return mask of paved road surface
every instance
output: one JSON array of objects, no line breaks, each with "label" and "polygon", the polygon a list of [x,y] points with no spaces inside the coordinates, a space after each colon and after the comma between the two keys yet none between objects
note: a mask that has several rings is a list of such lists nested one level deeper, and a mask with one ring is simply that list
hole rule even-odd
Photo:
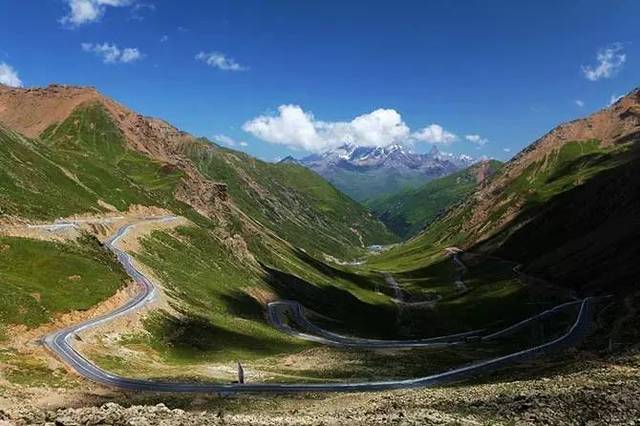
[{"label": "paved road surface", "polygon": [[[104,385],[132,391],[230,393],[244,392],[257,393],[330,392],[370,391],[433,386],[477,376],[503,366],[542,355],[549,351],[573,345],[585,336],[589,328],[592,303],[596,300],[590,297],[583,299],[575,322],[565,334],[547,343],[508,355],[477,362],[441,373],[413,379],[347,383],[297,384],[271,384],[249,383],[242,384],[192,383],[145,380],[118,376],[102,369],[94,364],[73,348],[73,341],[76,334],[143,307],[154,298],[155,288],[152,282],[142,273],[136,269],[129,255],[116,247],[117,242],[135,225],[128,225],[119,229],[117,233],[106,242],[107,247],[113,251],[126,271],[138,284],[140,290],[136,296],[124,305],[110,313],[52,333],[44,337],[44,344],[72,369],[85,378]],[[171,217],[145,218],[144,222],[175,220]],[[453,336],[443,336],[449,339]]]}]

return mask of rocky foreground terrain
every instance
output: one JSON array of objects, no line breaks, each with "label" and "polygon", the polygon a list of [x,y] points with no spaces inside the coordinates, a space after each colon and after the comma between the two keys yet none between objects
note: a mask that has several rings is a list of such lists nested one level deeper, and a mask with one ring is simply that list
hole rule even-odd
[{"label": "rocky foreground terrain", "polygon": [[[245,396],[211,397],[205,400],[172,400],[182,408],[173,407],[169,396],[159,396],[168,402],[155,404],[133,399],[123,402],[121,394],[119,403],[107,402],[94,406],[85,406],[80,402],[79,407],[54,410],[42,410],[17,402],[0,413],[0,425],[22,425],[39,424],[62,425],[267,425],[284,424],[288,425],[419,424],[567,424],[584,425],[617,424],[632,425],[640,423],[640,353],[637,349],[628,355],[611,358],[602,358],[590,353],[575,353],[569,366],[549,365],[539,367],[546,377],[514,379],[495,378],[495,382],[435,389],[408,390],[366,394],[284,396],[267,397]],[[548,368],[557,372],[549,374]]]}]

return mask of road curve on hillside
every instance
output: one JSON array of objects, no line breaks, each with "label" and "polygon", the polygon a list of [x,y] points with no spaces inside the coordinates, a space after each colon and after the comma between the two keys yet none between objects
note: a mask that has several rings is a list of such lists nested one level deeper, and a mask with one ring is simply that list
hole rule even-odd
[{"label": "road curve on hillside", "polygon": [[[309,321],[304,314],[304,307],[296,301],[290,300],[279,300],[268,304],[267,316],[270,323],[284,333],[307,340],[333,346],[376,349],[391,348],[431,348],[446,347],[466,343],[468,339],[478,335],[484,330],[478,330],[430,338],[407,340],[391,340],[369,339],[341,335],[321,328]],[[298,331],[283,322],[282,318],[286,313],[290,314],[295,324],[308,333]]]},{"label": "road curve on hillside", "polygon": [[[124,305],[109,313],[49,334],[43,340],[45,346],[55,354],[66,364],[86,379],[111,387],[133,391],[202,393],[282,393],[305,392],[341,392],[372,391],[433,386],[465,379],[483,374],[500,367],[545,354],[549,351],[571,346],[583,338],[589,330],[592,305],[596,298],[589,297],[582,300],[575,322],[565,334],[553,340],[541,345],[507,355],[474,363],[430,376],[410,379],[348,383],[286,384],[247,383],[241,384],[196,383],[159,381],[130,378],[116,375],[100,368],[73,348],[73,341],[79,332],[99,325],[143,307],[153,300],[156,290],[152,282],[135,267],[130,256],[115,246],[119,240],[136,225],[130,224],[119,229],[113,237],[106,241],[106,246],[113,251],[126,271],[139,285],[139,292]],[[165,221],[175,220],[173,215],[156,218],[147,218],[140,222]]]}]

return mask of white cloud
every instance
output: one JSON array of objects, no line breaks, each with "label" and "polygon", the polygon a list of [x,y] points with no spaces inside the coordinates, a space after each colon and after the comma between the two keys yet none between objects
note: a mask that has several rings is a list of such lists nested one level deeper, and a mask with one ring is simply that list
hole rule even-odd
[{"label": "white cloud", "polygon": [[234,139],[230,137],[223,134],[213,135],[213,139],[216,143],[232,147],[238,146],[245,147],[249,145],[244,141],[237,141]]},{"label": "white cloud", "polygon": [[0,83],[8,86],[15,87],[22,87],[23,83],[19,77],[18,72],[12,67],[8,64],[4,62],[0,62]]},{"label": "white cloud", "polygon": [[623,95],[617,96],[619,95],[612,94],[610,98],[608,106],[612,106],[614,104],[623,97]]},{"label": "white cloud", "polygon": [[120,59],[121,62],[126,63],[132,62],[138,60],[142,58],[142,55],[138,48],[125,48],[122,52]]},{"label": "white cloud", "polygon": [[278,115],[262,115],[246,122],[243,126],[243,130],[266,142],[284,145],[294,149],[300,149],[312,152],[322,152],[346,143],[364,146],[387,146],[394,143],[402,143],[410,140],[410,130],[396,111],[392,109],[379,109],[367,114],[361,115],[348,122],[327,122],[316,120],[312,113],[306,112],[298,105],[281,105],[278,109]]},{"label": "white cloud", "polygon": [[455,134],[446,130],[441,126],[437,124],[431,124],[431,125],[420,130],[412,134],[412,138],[415,140],[435,144],[449,144],[457,140],[459,138]]},{"label": "white cloud", "polygon": [[241,65],[231,58],[226,57],[224,54],[217,52],[205,53],[207,52],[199,52],[195,57],[196,60],[201,61],[210,66],[225,71],[245,71],[249,68]]},{"label": "white cloud", "polygon": [[107,7],[122,7],[131,5],[135,0],[65,0],[69,8],[68,14],[61,18],[60,22],[64,25],[74,28],[82,25],[99,21],[106,12]]},{"label": "white cloud", "polygon": [[503,151],[507,153],[510,153],[511,151],[511,149],[509,148],[503,148]]},{"label": "white cloud", "polygon": [[623,51],[623,47],[621,43],[615,43],[603,49],[600,49],[597,53],[597,65],[593,66],[582,66],[582,71],[585,77],[586,78],[591,81],[596,81],[605,78],[611,78],[621,69],[626,61],[626,55]]},{"label": "white cloud", "polygon": [[575,100],[574,101],[574,102],[578,107],[583,108],[585,104],[584,101],[577,99]]},{"label": "white cloud", "polygon": [[225,145],[230,146],[235,146],[236,144],[235,140],[227,136],[222,134],[217,134],[219,135],[214,135],[213,138],[214,142]]},{"label": "white cloud", "polygon": [[160,39],[160,43],[161,42],[163,43],[168,41],[169,37],[167,35],[163,35]]},{"label": "white cloud", "polygon": [[477,134],[467,134],[469,135],[465,135],[465,139],[479,146],[484,146],[490,141],[486,138],[484,138]]},{"label": "white cloud", "polygon": [[128,48],[120,49],[114,44],[105,43],[101,44],[83,43],[81,45],[83,51],[93,53],[101,58],[105,64],[122,63],[130,63],[142,59],[144,55],[140,51],[138,48]]}]

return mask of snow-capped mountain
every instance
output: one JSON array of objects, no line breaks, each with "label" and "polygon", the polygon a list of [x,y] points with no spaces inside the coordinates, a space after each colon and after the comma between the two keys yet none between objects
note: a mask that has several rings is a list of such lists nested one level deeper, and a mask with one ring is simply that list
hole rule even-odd
[{"label": "snow-capped mountain", "polygon": [[291,157],[284,158],[281,162],[300,164],[313,170],[328,180],[341,190],[355,199],[362,201],[388,193],[394,193],[407,187],[416,186],[433,179],[453,173],[474,163],[474,158],[464,155],[457,155],[441,152],[434,146],[429,153],[421,154],[412,152],[402,145],[396,144],[383,147],[369,147],[346,144],[321,154],[313,154],[298,160]]}]

